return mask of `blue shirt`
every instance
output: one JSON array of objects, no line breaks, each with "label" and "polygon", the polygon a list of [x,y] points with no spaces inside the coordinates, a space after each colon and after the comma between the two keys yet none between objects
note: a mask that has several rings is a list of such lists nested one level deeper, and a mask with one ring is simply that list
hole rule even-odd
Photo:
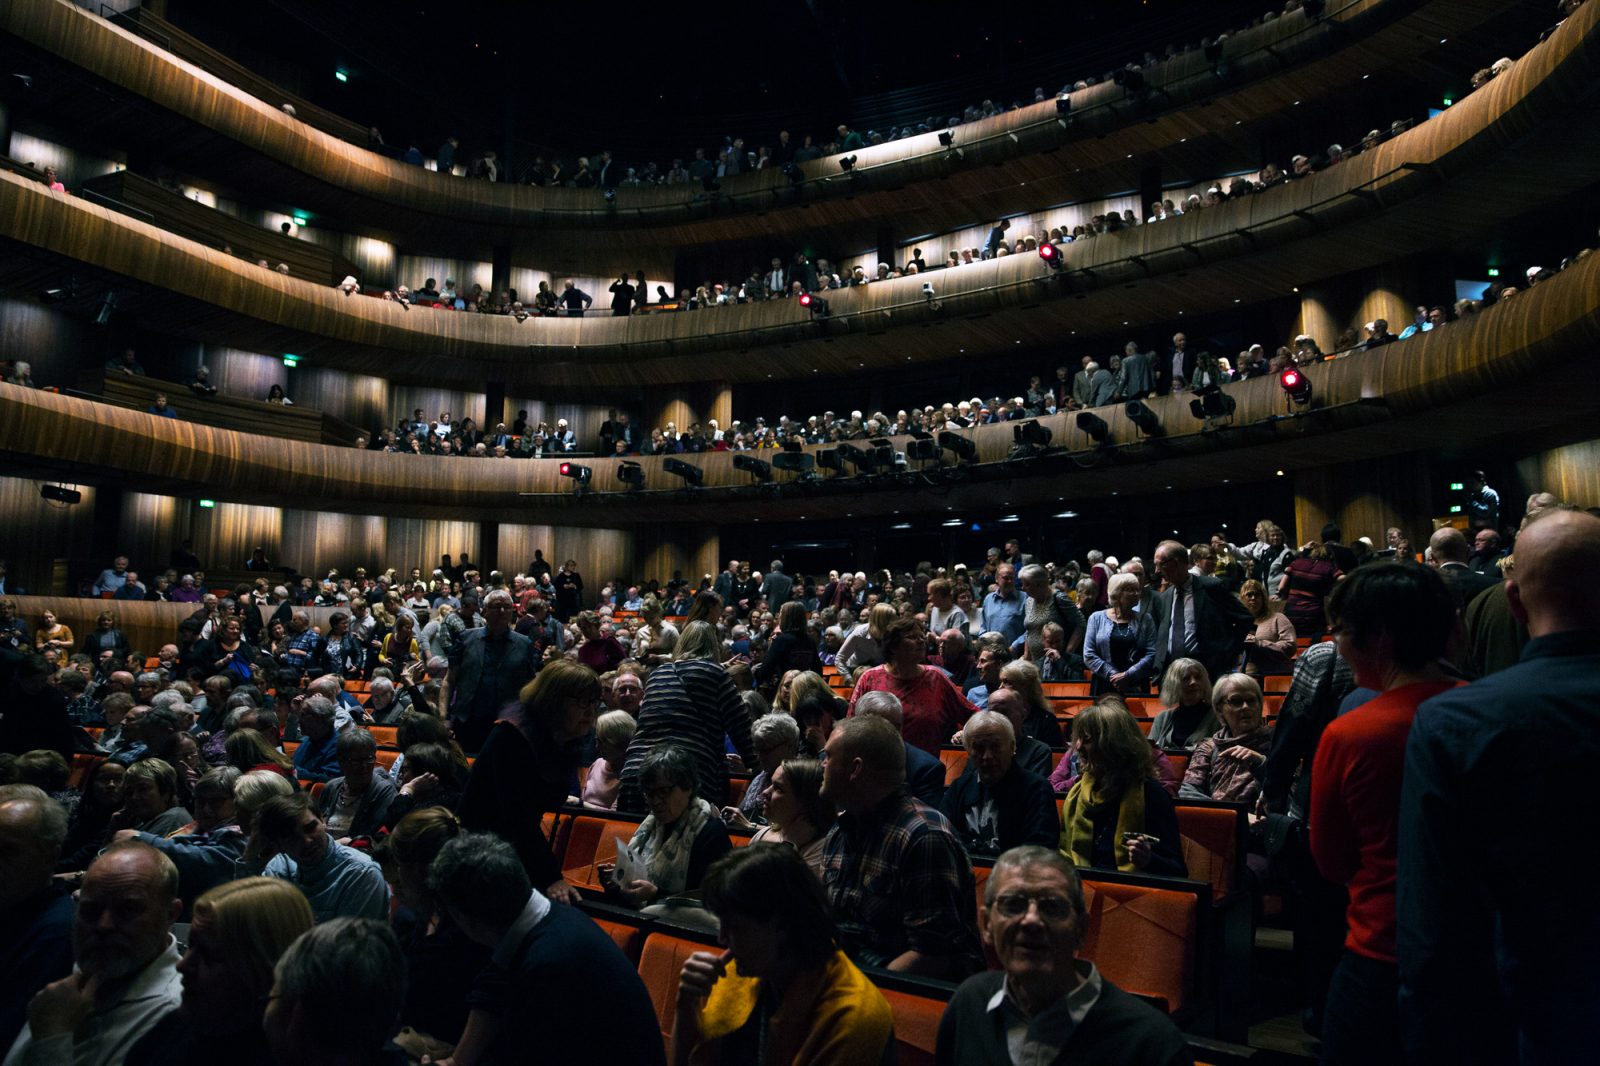
[{"label": "blue shirt", "polygon": [[367,918],[387,922],[389,915],[389,890],[381,869],[370,857],[329,838],[325,855],[318,862],[298,865],[286,855],[279,854],[266,864],[264,875],[289,881],[301,889],[311,906],[315,922],[320,923],[339,917]]},{"label": "blue shirt", "polygon": [[1025,628],[1025,611],[1026,599],[1021,593],[1014,590],[1010,598],[1003,598],[996,592],[989,593],[983,600],[981,623],[984,632],[998,632],[1003,635],[1008,645],[1023,636]]},{"label": "blue shirt", "polygon": [[293,754],[292,761],[298,779],[323,782],[342,775],[336,755],[337,732],[333,732],[322,742],[303,739]]}]

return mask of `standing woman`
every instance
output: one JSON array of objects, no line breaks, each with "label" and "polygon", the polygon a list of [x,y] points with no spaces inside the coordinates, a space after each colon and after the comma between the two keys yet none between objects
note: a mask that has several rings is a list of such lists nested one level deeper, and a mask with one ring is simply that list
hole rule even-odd
[{"label": "standing woman", "polygon": [[1239,599],[1250,610],[1255,627],[1245,635],[1245,661],[1244,672],[1254,678],[1270,674],[1288,674],[1292,672],[1292,661],[1296,645],[1295,627],[1284,614],[1274,610],[1261,581],[1251,579],[1244,582],[1239,591]]},{"label": "standing woman", "polygon": [[120,663],[125,659],[130,650],[130,646],[125,636],[118,626],[118,618],[113,612],[105,611],[98,616],[96,629],[85,635],[80,651],[98,663],[100,654],[105,651],[112,651],[116,653],[116,661]]},{"label": "standing woman", "polygon": [[379,656],[380,665],[396,670],[402,669],[408,664],[418,660],[419,647],[415,638],[416,616],[411,610],[402,610],[396,617],[393,631],[383,640]]},{"label": "standing woman", "polygon": [[335,674],[346,679],[359,679],[362,675],[365,659],[365,644],[351,632],[349,614],[342,610],[331,613],[329,620],[329,630],[317,653],[314,671],[319,674]]},{"label": "standing woman", "polygon": [[1457,684],[1440,665],[1460,624],[1452,593],[1436,570],[1410,562],[1386,562],[1360,567],[1334,590],[1330,603],[1340,655],[1351,665],[1356,685],[1382,694],[1330,722],[1321,735],[1313,766],[1309,830],[1312,855],[1324,878],[1349,889],[1346,945],[1328,990],[1322,1025],[1323,1063],[1398,1063],[1403,1061],[1396,945],[1396,879],[1400,797],[1407,740],[1419,704]]},{"label": "standing woman", "polygon": [[1142,694],[1148,691],[1155,667],[1156,624],[1152,612],[1135,612],[1141,594],[1139,577],[1132,573],[1116,573],[1109,578],[1107,586],[1108,607],[1089,616],[1083,649],[1085,662],[1092,674],[1092,695],[1098,696],[1108,692],[1123,694]]},{"label": "standing woman", "polygon": [[253,662],[257,653],[243,638],[241,618],[234,616],[226,619],[213,638],[196,646],[195,658],[205,669],[207,676],[226,675],[235,684],[245,684],[253,680]]},{"label": "standing woman", "polygon": [[704,621],[688,622],[676,646],[673,660],[652,670],[646,684],[635,736],[628,749],[617,810],[641,814],[647,807],[639,776],[644,757],[659,744],[667,740],[684,752],[695,766],[698,784],[696,794],[719,809],[727,803],[726,739],[731,739],[734,749],[747,767],[758,762],[752,740],[750,719],[733,681],[720,664],[720,641],[713,626]]},{"label": "standing woman", "polygon": [[1024,608],[1024,639],[1025,657],[1030,661],[1039,661],[1043,655],[1042,629],[1045,624],[1052,621],[1061,626],[1067,637],[1065,653],[1072,668],[1081,668],[1081,658],[1086,626],[1082,612],[1066,593],[1056,593],[1050,586],[1048,571],[1038,563],[1028,563],[1017,572],[1018,585],[1026,597]]},{"label": "standing woman", "polygon": [[519,705],[493,725],[474,763],[457,812],[464,828],[494,833],[514,846],[535,886],[553,901],[575,903],[579,894],[564,880],[541,826],[542,814],[561,808],[570,793],[583,746],[593,731],[600,698],[600,683],[593,671],[577,662],[560,658],[547,664],[521,691]]},{"label": "standing woman", "polygon": [[847,635],[836,656],[836,662],[844,671],[851,671],[860,666],[876,666],[885,662],[886,654],[881,645],[889,628],[898,618],[898,613],[892,605],[881,603],[873,606],[868,613],[867,620],[856,625]]},{"label": "standing woman", "polygon": [[955,733],[978,708],[967,700],[942,670],[923,664],[926,644],[920,624],[913,619],[902,619],[889,626],[882,642],[887,664],[870,668],[860,676],[850,700],[851,714],[857,701],[869,691],[888,691],[899,699],[904,711],[903,734],[905,742],[936,756],[945,739]]},{"label": "standing woman", "polygon": [[820,673],[822,667],[816,643],[807,632],[807,614],[804,606],[798,600],[790,600],[781,606],[778,616],[778,632],[769,645],[766,655],[755,671],[755,679],[758,687],[764,688],[777,678],[796,671],[811,671]]},{"label": "standing woman", "polygon": [[1305,553],[1288,564],[1277,586],[1278,597],[1286,601],[1284,612],[1299,636],[1316,639],[1327,629],[1326,598],[1333,588],[1338,575],[1338,569],[1328,548],[1319,542],[1308,545]]}]

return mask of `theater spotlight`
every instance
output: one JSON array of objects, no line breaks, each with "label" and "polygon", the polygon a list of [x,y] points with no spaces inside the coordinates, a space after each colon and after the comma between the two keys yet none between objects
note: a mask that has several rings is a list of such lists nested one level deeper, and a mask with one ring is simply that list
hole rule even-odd
[{"label": "theater spotlight", "polygon": [[872,474],[877,472],[878,456],[877,451],[864,449],[848,443],[842,443],[837,446],[840,458],[848,462],[856,468],[858,474]]},{"label": "theater spotlight", "polygon": [[[795,437],[789,437],[784,439],[780,442],[780,446],[784,452],[798,453],[803,451],[803,444],[801,440]],[[786,469],[779,464],[778,469]]]},{"label": "theater spotlight", "polygon": [[1146,88],[1146,80],[1142,71],[1135,67],[1129,66],[1115,71],[1113,75],[1113,83],[1123,88],[1130,96],[1143,92]]},{"label": "theater spotlight", "polygon": [[954,130],[946,130],[938,133],[938,140],[941,146],[947,149],[953,147],[954,137]]},{"label": "theater spotlight", "polygon": [[936,440],[929,439],[914,439],[908,443],[906,451],[907,457],[914,460],[938,462],[941,458],[944,450]]},{"label": "theater spotlight", "polygon": [[977,450],[974,441],[954,431],[946,430],[938,433],[937,440],[940,447],[953,453],[959,461],[970,462],[975,459]]},{"label": "theater spotlight", "polygon": [[758,481],[765,482],[771,480],[772,465],[745,453],[735,453],[732,461],[735,469],[747,471]]},{"label": "theater spotlight", "polygon": [[685,481],[686,485],[691,487],[700,485],[703,481],[703,470],[699,467],[675,458],[667,458],[662,465],[665,472],[680,477]]},{"label": "theater spotlight", "polygon": [[842,171],[848,174],[853,172],[857,162],[857,156],[853,154],[842,158],[838,161]]},{"label": "theater spotlight", "polygon": [[1155,435],[1161,430],[1159,418],[1154,411],[1140,401],[1134,400],[1127,403],[1125,407],[1125,415],[1146,435]]},{"label": "theater spotlight", "polygon": [[1043,241],[1038,248],[1038,256],[1049,265],[1052,270],[1058,271],[1064,269],[1064,263],[1060,249],[1050,241]]},{"label": "theater spotlight", "polygon": [[922,286],[922,293],[926,300],[931,303],[936,299],[936,293],[935,286],[930,282],[925,282]]},{"label": "theater spotlight", "polygon": [[843,473],[843,463],[838,446],[829,448],[823,448],[814,453],[815,457],[815,466],[820,469],[832,470],[838,473]]},{"label": "theater spotlight", "polygon": [[1043,449],[1049,446],[1053,436],[1051,429],[1034,419],[1016,423],[1014,427],[1014,444],[1028,448]]},{"label": "theater spotlight", "polygon": [[808,309],[814,318],[826,318],[829,313],[829,304],[827,300],[819,296],[809,293],[802,293],[799,298],[799,305]]},{"label": "theater spotlight", "polygon": [[1287,368],[1280,374],[1280,384],[1289,399],[1297,405],[1304,405],[1310,402],[1313,392],[1313,385],[1309,378],[1296,368]]},{"label": "theater spotlight", "polygon": [[619,481],[633,487],[643,487],[645,480],[645,473],[641,465],[635,462],[623,462],[618,466],[616,473]]},{"label": "theater spotlight", "polygon": [[791,184],[797,186],[803,183],[805,179],[804,173],[798,165],[792,162],[784,165],[782,171],[785,176]]},{"label": "theater spotlight", "polygon": [[592,478],[592,469],[587,466],[569,462],[562,462],[559,466],[558,471],[560,476],[572,479],[581,486],[589,483]]},{"label": "theater spotlight", "polygon": [[818,465],[815,457],[812,453],[796,450],[776,452],[773,456],[770,465],[775,469],[793,472],[805,476],[813,476],[814,467]]},{"label": "theater spotlight", "polygon": [[1098,443],[1105,442],[1109,438],[1110,430],[1106,421],[1091,412],[1085,411],[1079,413],[1076,418],[1076,426],[1084,432],[1093,440]]},{"label": "theater spotlight", "polygon": [[1055,104],[1058,115],[1065,116],[1070,114],[1070,95],[1062,92],[1055,100]]},{"label": "theater spotlight", "polygon": [[1215,421],[1223,419],[1231,419],[1236,407],[1236,399],[1218,389],[1213,389],[1200,394],[1190,402],[1190,409],[1193,416],[1205,422],[1208,428]]}]

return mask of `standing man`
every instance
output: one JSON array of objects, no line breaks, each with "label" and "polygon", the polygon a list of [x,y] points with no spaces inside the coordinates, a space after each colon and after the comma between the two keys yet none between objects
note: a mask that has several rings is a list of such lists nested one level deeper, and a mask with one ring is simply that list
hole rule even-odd
[{"label": "standing man", "polygon": [[631,314],[635,288],[630,282],[627,275],[623,274],[609,286],[609,290],[612,294],[612,312],[614,317],[625,317]]},{"label": "standing man", "polygon": [[983,632],[999,632],[1005,637],[1005,647],[1010,647],[1024,632],[1024,625],[1026,600],[1016,588],[1015,569],[1011,563],[1001,563],[995,570],[996,589],[983,599],[981,628]]},{"label": "standing man", "polygon": [[1166,357],[1165,364],[1158,366],[1156,372],[1157,392],[1163,396],[1171,392],[1175,381],[1180,380],[1186,383],[1192,382],[1196,365],[1196,355],[1188,350],[1186,335],[1180,332],[1174,335],[1171,353]]},{"label": "standing man", "polygon": [[1498,493],[1487,485],[1483,470],[1474,470],[1468,479],[1466,507],[1470,528],[1498,530],[1500,521],[1500,498]]},{"label": "standing man", "polygon": [[775,611],[789,599],[793,586],[793,579],[783,572],[783,561],[775,559],[771,562],[768,573],[764,576],[760,589],[760,594],[767,602],[769,609]]},{"label": "standing man", "polygon": [[532,680],[540,665],[531,640],[511,628],[515,618],[515,605],[508,590],[494,589],[483,600],[484,627],[467,630],[450,656],[450,667],[440,689],[440,706],[446,709],[456,737],[466,751],[476,753],[505,705],[517,699],[522,687]]},{"label": "standing man", "polygon": [[1154,556],[1154,566],[1170,587],[1161,594],[1164,611],[1157,640],[1158,670],[1177,658],[1197,659],[1213,678],[1234,671],[1240,658],[1245,635],[1253,629],[1252,615],[1237,598],[1229,594],[1221,581],[1191,572],[1188,548],[1178,542],[1169,540],[1159,543]]},{"label": "standing man", "polygon": [[593,303],[593,298],[583,291],[576,288],[573,280],[569,279],[564,282],[563,290],[558,299],[559,304],[564,307],[568,316],[573,317],[582,317],[584,313]]}]

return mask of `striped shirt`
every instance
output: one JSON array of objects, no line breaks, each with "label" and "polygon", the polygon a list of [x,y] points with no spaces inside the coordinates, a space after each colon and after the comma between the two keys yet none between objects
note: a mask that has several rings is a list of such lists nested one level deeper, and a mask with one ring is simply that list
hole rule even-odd
[{"label": "striped shirt", "polygon": [[636,733],[628,748],[617,809],[626,812],[643,812],[645,805],[639,781],[640,767],[646,754],[661,743],[670,743],[687,751],[697,769],[698,795],[719,808],[726,802],[728,773],[724,737],[729,738],[747,766],[756,764],[748,714],[731,678],[717,661],[692,659],[663,664],[651,671],[642,700]]}]

